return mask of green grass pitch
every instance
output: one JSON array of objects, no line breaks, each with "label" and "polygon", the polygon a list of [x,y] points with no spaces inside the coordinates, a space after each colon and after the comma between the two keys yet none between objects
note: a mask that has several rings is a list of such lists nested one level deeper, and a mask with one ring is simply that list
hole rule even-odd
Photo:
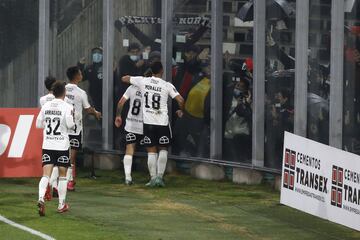
[{"label": "green grass pitch", "polygon": [[[182,175],[169,175],[165,177],[167,188],[148,189],[144,185],[148,180],[146,174],[135,174],[133,177],[136,184],[129,187],[123,184],[123,174],[118,171],[98,171],[99,178],[95,180],[86,178],[87,172],[81,172],[77,182],[76,192],[68,192],[68,202],[70,206],[70,211],[64,214],[56,214],[57,199],[47,203],[46,217],[38,217],[36,203],[37,199],[38,179],[0,179],[0,214],[8,219],[59,239],[112,239],[171,240],[192,239],[201,240],[224,239],[228,240],[251,239],[298,239],[302,240],[309,239],[360,239],[360,233],[337,224],[326,221],[279,204],[279,194],[266,185],[255,186],[237,185],[227,181],[217,182],[198,180]],[[28,233],[1,222],[0,223],[0,239],[41,239]]]}]

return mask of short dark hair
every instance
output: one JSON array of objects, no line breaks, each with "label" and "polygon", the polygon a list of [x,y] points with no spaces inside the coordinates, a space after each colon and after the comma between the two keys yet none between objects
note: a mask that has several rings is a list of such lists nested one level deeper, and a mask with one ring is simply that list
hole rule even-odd
[{"label": "short dark hair", "polygon": [[79,73],[80,68],[77,66],[71,66],[73,67],[69,67],[66,72],[66,74],[69,80],[72,81],[76,75],[77,74]]},{"label": "short dark hair", "polygon": [[45,82],[45,86],[48,91],[51,91],[52,86],[56,80],[56,78],[52,76],[47,76],[44,82]]},{"label": "short dark hair", "polygon": [[56,98],[60,97],[64,95],[66,90],[65,87],[66,84],[65,81],[64,81],[59,80],[55,81],[52,87],[53,94],[55,97]]},{"label": "short dark hair", "polygon": [[158,74],[163,70],[163,66],[161,62],[160,61],[156,61],[152,63],[150,67],[151,69],[152,74]]},{"label": "short dark hair", "polygon": [[99,51],[103,52],[103,48],[101,47],[95,47],[91,49],[91,52]]},{"label": "short dark hair", "polygon": [[134,49],[140,50],[140,45],[138,43],[134,42],[135,43],[131,43],[128,48],[128,52],[129,52]]}]

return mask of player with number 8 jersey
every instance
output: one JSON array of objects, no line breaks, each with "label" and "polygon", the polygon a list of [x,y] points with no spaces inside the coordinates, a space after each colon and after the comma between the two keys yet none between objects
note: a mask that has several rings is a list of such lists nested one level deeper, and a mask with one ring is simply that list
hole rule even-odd
[{"label": "player with number 8 jersey", "polygon": [[170,97],[176,100],[180,109],[175,113],[182,118],[184,106],[184,100],[172,84],[162,79],[163,71],[163,67],[161,62],[155,62],[151,64],[152,77],[142,77],[126,76],[122,77],[122,81],[138,87],[142,94],[144,139],[143,140],[148,152],[148,165],[151,178],[150,182],[146,185],[151,186],[164,186],[163,177],[166,166],[168,153],[167,148],[171,143],[172,136],[169,122],[168,109],[168,98]]},{"label": "player with number 8 jersey", "polygon": [[126,147],[125,154],[123,160],[125,176],[125,185],[132,185],[133,181],[132,182],[131,171],[132,166],[134,151],[135,153],[136,144],[142,144],[143,138],[143,117],[142,94],[139,88],[133,85],[128,87],[126,91],[118,103],[116,114],[115,122],[115,126],[119,128],[121,126],[122,122],[121,114],[125,103],[130,99],[130,108],[127,115],[125,127],[125,131]]}]

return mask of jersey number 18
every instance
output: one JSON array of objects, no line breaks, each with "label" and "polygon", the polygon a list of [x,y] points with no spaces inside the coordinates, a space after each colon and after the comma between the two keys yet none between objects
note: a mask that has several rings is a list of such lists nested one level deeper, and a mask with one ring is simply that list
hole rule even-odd
[{"label": "jersey number 18", "polygon": [[[152,96],[151,101],[152,99],[151,104],[153,109],[158,110],[160,109],[160,105],[161,95],[156,93],[155,92]],[[149,94],[147,91],[144,95],[145,99],[145,106],[146,108],[150,108],[151,106],[149,104],[150,96],[149,98]]]}]

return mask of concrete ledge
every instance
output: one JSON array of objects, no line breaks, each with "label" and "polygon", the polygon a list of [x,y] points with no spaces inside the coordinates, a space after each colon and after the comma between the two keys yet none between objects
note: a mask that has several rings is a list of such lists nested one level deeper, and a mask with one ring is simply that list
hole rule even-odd
[{"label": "concrete ledge", "polygon": [[172,160],[173,159],[168,159],[166,167],[166,171],[164,172],[169,173],[173,173],[177,172],[176,161]]},{"label": "concrete ledge", "polygon": [[[122,161],[119,155],[111,154],[100,154],[94,153],[94,168],[97,169],[110,170],[119,169],[122,164]],[[92,154],[84,154],[84,166],[87,167],[91,167],[92,161]]]},{"label": "concrete ledge", "polygon": [[[123,168],[123,156],[121,155],[114,154],[94,153],[94,165],[95,169],[111,170],[116,169]],[[148,172],[147,159],[146,157],[134,157],[133,164],[133,171],[136,167],[136,171],[147,172]],[[173,173],[177,171],[176,168],[176,161],[169,159],[168,160],[166,168],[166,173]],[[84,167],[90,168],[92,165],[92,154],[88,153],[84,153]]]},{"label": "concrete ledge", "polygon": [[276,175],[275,177],[274,186],[275,190],[280,191],[281,189],[282,176],[280,175]]},{"label": "concrete ledge", "polygon": [[245,184],[260,184],[262,180],[263,176],[262,176],[261,172],[255,170],[249,169],[233,168],[233,181],[234,183]]},{"label": "concrete ledge", "polygon": [[191,176],[195,177],[196,178],[207,180],[221,180],[225,178],[225,172],[223,168],[223,167],[218,166],[209,164],[202,163],[200,164],[194,164],[191,168]]}]

